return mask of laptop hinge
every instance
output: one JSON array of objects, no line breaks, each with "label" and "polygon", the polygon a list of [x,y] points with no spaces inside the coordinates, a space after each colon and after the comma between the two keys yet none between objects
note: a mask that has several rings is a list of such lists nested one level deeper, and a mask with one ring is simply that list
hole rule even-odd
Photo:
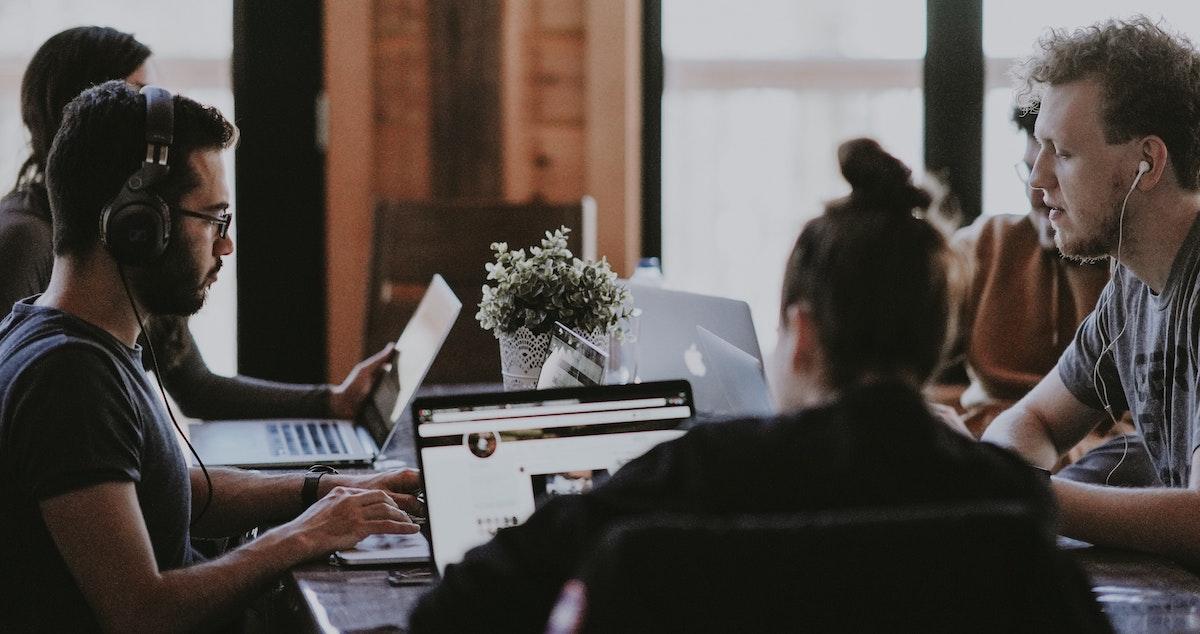
[{"label": "laptop hinge", "polygon": [[353,428],[360,442],[367,454],[373,456],[378,454],[380,450],[375,441],[363,425],[355,425]]}]

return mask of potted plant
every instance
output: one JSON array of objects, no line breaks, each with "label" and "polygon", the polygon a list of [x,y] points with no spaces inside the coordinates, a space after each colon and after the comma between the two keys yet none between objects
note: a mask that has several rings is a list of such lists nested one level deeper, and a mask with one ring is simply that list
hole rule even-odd
[{"label": "potted plant", "polygon": [[492,243],[496,261],[485,265],[487,280],[496,282],[494,286],[483,285],[483,294],[476,317],[482,328],[491,330],[500,343],[501,367],[506,390],[536,388],[540,370],[549,352],[550,332],[556,321],[572,328],[606,351],[612,334],[621,337],[623,324],[633,313],[630,293],[624,286],[617,284],[617,276],[603,257],[599,262],[587,262],[575,257],[567,247],[568,227],[561,227],[553,232],[548,231],[540,246],[510,251],[506,243]]}]

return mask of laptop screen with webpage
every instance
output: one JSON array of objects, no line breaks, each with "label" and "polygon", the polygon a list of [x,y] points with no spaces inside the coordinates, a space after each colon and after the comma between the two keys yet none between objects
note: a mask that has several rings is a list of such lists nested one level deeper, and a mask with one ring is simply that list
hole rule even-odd
[{"label": "laptop screen with webpage", "polygon": [[661,442],[681,436],[693,411],[690,386],[685,380],[654,383],[422,398],[413,403],[413,423],[424,482],[433,555],[439,570],[460,561],[468,550],[489,540],[500,529],[522,523],[543,503],[558,495],[587,492],[605,481],[623,465]]}]

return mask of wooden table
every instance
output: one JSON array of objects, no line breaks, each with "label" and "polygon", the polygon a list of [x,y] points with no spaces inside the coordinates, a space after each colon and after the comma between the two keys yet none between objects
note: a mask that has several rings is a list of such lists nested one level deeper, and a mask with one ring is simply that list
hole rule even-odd
[{"label": "wooden table", "polygon": [[[1200,577],[1172,561],[1139,553],[1100,548],[1064,538],[1060,540],[1060,547],[1072,553],[1090,579],[1098,602],[1117,632],[1200,632]],[[406,632],[408,616],[421,596],[430,586],[392,586],[387,583],[387,569],[345,569],[323,563],[311,563],[292,570],[285,580],[285,615],[279,626],[282,631],[337,632]],[[385,451],[389,458],[398,458],[415,467],[415,452],[412,435],[400,432]],[[452,388],[435,386],[422,394],[448,393]],[[412,425],[407,412],[398,425]]]},{"label": "wooden table", "polygon": [[[1200,632],[1200,577],[1170,561],[1137,553],[1074,545],[1071,550],[1091,580],[1093,590],[1102,609],[1118,633],[1167,632]],[[292,571],[287,581],[289,609],[295,631],[323,632],[402,632],[407,630],[407,618],[417,601],[430,586],[390,586],[387,582],[387,570],[347,570],[323,564],[309,564]]]},{"label": "wooden table", "polygon": [[1073,551],[1090,580],[1097,601],[1117,632],[1200,632],[1200,577],[1172,561],[1139,553],[1084,546]]},{"label": "wooden table", "polygon": [[393,587],[387,584],[387,569],[359,570],[347,570],[324,564],[309,564],[293,570],[285,581],[284,600],[286,615],[280,627],[281,631],[334,633],[339,632],[407,632],[407,620],[417,601],[431,586],[409,586]]}]

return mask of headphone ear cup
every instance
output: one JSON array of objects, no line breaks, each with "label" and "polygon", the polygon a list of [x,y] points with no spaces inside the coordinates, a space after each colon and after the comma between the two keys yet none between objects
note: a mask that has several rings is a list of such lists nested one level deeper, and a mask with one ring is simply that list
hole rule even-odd
[{"label": "headphone ear cup", "polygon": [[147,151],[145,162],[125,182],[116,196],[101,213],[99,231],[101,241],[119,265],[144,266],[151,263],[164,253],[169,243],[171,224],[170,210],[164,200],[150,189],[165,178],[170,170],[167,159],[168,151],[173,139],[173,103],[171,94],[166,90],[152,86],[144,86],[139,93],[145,97],[146,113],[146,125],[145,136]]},{"label": "headphone ear cup", "polygon": [[123,189],[122,193],[102,214],[101,239],[118,263],[131,266],[143,266],[152,262],[162,255],[169,243],[170,229],[170,215],[166,204],[156,196],[138,193]]}]

